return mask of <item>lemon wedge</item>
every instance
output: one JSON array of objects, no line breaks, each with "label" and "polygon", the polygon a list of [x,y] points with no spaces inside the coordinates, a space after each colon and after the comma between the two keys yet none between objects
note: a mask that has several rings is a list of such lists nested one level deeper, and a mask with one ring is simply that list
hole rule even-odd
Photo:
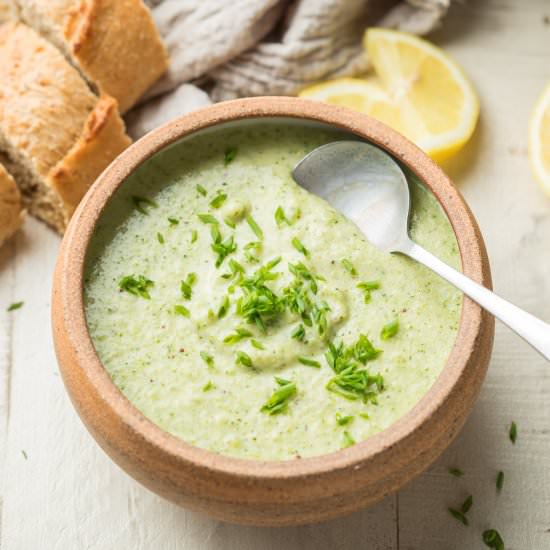
[{"label": "lemon wedge", "polygon": [[541,185],[545,192],[550,196],[550,83],[546,88],[536,104],[530,120],[529,131],[529,156],[534,174],[537,180]]},{"label": "lemon wedge", "polygon": [[344,78],[317,84],[301,91],[300,97],[317,100],[348,107],[370,115],[400,132],[413,141],[433,158],[439,161],[451,156],[462,147],[471,136],[475,128],[479,114],[479,104],[475,91],[461,69],[443,50],[424,40],[407,33],[379,28],[371,28],[366,32],[364,42],[375,74],[364,79]]}]

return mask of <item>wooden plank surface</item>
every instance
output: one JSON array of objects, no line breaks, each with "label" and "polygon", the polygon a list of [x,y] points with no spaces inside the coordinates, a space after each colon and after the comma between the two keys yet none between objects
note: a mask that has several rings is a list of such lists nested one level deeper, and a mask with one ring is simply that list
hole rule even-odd
[{"label": "wooden plank surface", "polygon": [[[60,239],[31,219],[21,234],[0,253],[0,466],[3,473],[1,543],[4,550],[54,549],[209,550],[347,549],[382,550],[473,550],[483,548],[479,532],[492,525],[503,533],[508,550],[550,550],[550,370],[547,364],[508,330],[498,324],[495,350],[489,374],[478,403],[461,436],[432,468],[400,492],[368,510],[323,525],[286,529],[263,529],[232,526],[177,508],[146,491],[111,463],[86,432],[69,403],[57,371],[51,340],[49,313],[51,276]],[[434,41],[449,50],[464,67],[479,91],[483,113],[477,133],[464,152],[446,166],[475,212],[489,248],[496,291],[538,315],[550,320],[550,201],[534,185],[527,161],[527,121],[534,102],[550,77],[550,26],[543,21],[550,13],[549,0],[472,0],[455,5]],[[474,496],[470,527],[464,527],[450,517],[446,507],[456,505],[470,493]],[[519,424],[519,438],[514,447],[507,438],[507,428],[512,418]],[[493,481],[499,468],[505,472],[504,490],[498,496]],[[448,466],[460,466],[467,474],[458,480],[447,473]],[[8,303],[25,299],[24,308],[7,314]]]}]

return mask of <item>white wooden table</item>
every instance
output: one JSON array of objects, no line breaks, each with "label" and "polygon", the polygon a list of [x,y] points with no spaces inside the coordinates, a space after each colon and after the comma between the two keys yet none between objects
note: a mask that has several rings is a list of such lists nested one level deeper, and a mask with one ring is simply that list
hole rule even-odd
[{"label": "white wooden table", "polygon": [[[253,550],[335,549],[472,550],[484,548],[479,535],[484,528],[495,526],[504,536],[507,550],[550,550],[550,366],[505,328],[498,324],[493,358],[481,397],[461,436],[431,469],[404,489],[374,507],[346,518],[317,526],[283,529],[246,528],[223,524],[173,506],[145,490],[114,465],[89,436],[70,405],[57,371],[50,333],[50,286],[59,238],[31,219],[21,234],[0,252],[0,452],[3,476],[1,536],[2,550],[158,549]],[[455,5],[443,28],[432,37],[460,61],[480,91],[482,117],[477,132],[465,151],[446,167],[467,198],[480,223],[490,254],[496,291],[537,315],[550,320],[550,203],[533,182],[527,160],[527,122],[532,105],[550,77],[550,26],[544,16],[550,17],[550,0],[472,0]],[[471,492],[475,498],[468,529],[449,516],[446,507],[459,504]],[[512,418],[518,423],[519,437],[515,447],[508,441],[507,430]],[[494,479],[500,468],[506,473],[503,492],[497,497]],[[448,466],[458,466],[467,473],[458,480],[447,473]],[[6,305],[24,299],[24,308],[7,314]]]}]

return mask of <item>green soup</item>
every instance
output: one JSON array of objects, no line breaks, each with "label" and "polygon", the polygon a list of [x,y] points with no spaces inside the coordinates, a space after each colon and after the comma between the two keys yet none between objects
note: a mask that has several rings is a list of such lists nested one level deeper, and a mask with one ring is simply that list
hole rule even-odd
[{"label": "green soup", "polygon": [[[292,167],[313,148],[335,139],[335,134],[318,129],[269,122],[199,134],[157,154],[126,181],[103,214],[88,255],[84,288],[87,322],[97,353],[117,386],[140,411],[160,427],[194,445],[230,456],[270,460],[320,455],[354,444],[390,426],[418,402],[440,374],[455,340],[461,309],[461,294],[426,269],[405,257],[381,252],[369,245],[354,225],[320,199],[301,189],[291,178]],[[458,246],[452,229],[439,204],[423,186],[411,180],[412,204],[411,232],[413,239],[456,268],[459,264]]]}]

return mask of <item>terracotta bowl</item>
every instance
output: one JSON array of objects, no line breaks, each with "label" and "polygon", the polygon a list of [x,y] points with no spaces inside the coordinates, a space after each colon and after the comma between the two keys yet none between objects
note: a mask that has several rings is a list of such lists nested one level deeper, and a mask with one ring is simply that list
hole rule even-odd
[{"label": "terracotta bowl", "polygon": [[492,347],[494,320],[468,299],[464,300],[460,325],[455,345],[441,374],[428,392],[411,411],[386,430],[350,448],[318,457],[286,461],[258,461],[230,458],[192,446],[162,430],[142,415],[119,391],[100,362],[87,330],[83,301],[83,268],[88,245],[101,212],[115,191],[138,166],[158,151],[186,136],[212,126],[249,119],[274,118],[296,119],[304,124],[323,123],[366,139],[386,150],[414,172],[435,195],[448,215],[457,236],[464,273],[490,288],[490,270],[484,244],[475,220],[459,192],[440,168],[407,139],[371,118],[345,109],[293,98],[270,97],[239,100],[218,104],[182,117],[147,135],[120,155],[101,176],[80,204],[65,235],[57,264],[53,293],[53,328],[56,352],[64,382],[75,408],[97,442],[121,468],[151,490],[178,504],[235,523],[278,526],[316,522],[349,513],[373,503],[402,486],[429,466],[451,442],[463,425],[474,403],[485,375]]}]

